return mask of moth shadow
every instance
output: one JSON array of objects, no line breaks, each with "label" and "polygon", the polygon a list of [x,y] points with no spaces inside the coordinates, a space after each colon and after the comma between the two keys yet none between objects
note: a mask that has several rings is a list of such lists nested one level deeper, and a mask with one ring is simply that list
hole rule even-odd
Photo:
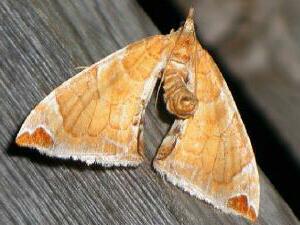
[{"label": "moth shadow", "polygon": [[154,104],[156,103],[156,108],[158,115],[158,116],[161,121],[170,125],[172,125],[176,117],[170,113],[169,112],[166,107],[166,104],[163,96],[164,92],[161,85],[161,87],[159,87],[161,80],[159,80],[156,85],[154,92],[151,97],[151,103]]}]

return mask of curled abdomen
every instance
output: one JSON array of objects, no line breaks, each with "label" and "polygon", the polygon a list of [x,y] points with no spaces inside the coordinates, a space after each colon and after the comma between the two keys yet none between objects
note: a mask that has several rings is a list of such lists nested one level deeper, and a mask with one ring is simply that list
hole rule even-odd
[{"label": "curled abdomen", "polygon": [[164,86],[163,84],[164,92],[164,99],[166,103],[168,111],[173,114],[180,118],[186,119],[194,115],[198,105],[198,101],[194,93],[189,90],[187,86],[186,81],[188,79],[188,75],[182,71],[178,71],[166,69],[164,76]]}]

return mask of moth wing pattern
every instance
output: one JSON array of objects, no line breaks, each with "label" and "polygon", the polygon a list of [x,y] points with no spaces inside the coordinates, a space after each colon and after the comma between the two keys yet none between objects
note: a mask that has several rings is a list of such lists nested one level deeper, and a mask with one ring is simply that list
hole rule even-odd
[{"label": "moth wing pattern", "polygon": [[144,111],[153,90],[158,77],[159,71],[163,68],[168,50],[169,41],[168,36],[157,35],[131,44],[92,65],[68,80],[54,90],[33,109],[23,124],[16,138],[16,143],[21,146],[35,148],[47,155],[62,158],[71,158],[89,163],[97,163],[107,166],[129,165],[134,166],[142,162],[143,158],[142,139],[142,132],[143,128],[142,121]]},{"label": "moth wing pattern", "polygon": [[198,44],[196,54],[196,93],[199,103],[197,110],[192,118],[184,120],[176,120],[160,147],[154,161],[154,168],[168,180],[189,193],[205,201],[226,212],[241,215],[253,221],[255,220],[258,214],[259,204],[259,177],[254,155],[250,141],[232,96],[223,77],[217,66],[210,55]]}]

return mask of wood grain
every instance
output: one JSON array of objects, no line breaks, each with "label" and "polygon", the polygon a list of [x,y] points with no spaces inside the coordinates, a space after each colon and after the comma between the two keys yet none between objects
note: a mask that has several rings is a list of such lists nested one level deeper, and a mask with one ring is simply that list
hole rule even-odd
[{"label": "wood grain", "polygon": [[[12,143],[21,124],[32,108],[52,90],[76,72],[75,67],[89,65],[130,42],[159,32],[134,0],[56,1],[35,1],[31,0],[17,1],[2,0],[0,4],[0,28],[1,32],[0,51],[0,106],[1,110],[0,123],[0,146],[1,150],[0,161],[0,224],[250,224],[246,220],[223,213],[181,191],[163,180],[151,169],[150,162],[162,138],[169,126],[168,119],[156,110],[152,101],[146,113],[145,141],[148,159],[143,165],[136,169],[103,169],[98,166],[87,167],[85,164],[48,158],[33,151],[18,148]],[[262,191],[260,213],[258,224],[299,224],[289,207],[276,192],[266,177],[260,172]]]}]

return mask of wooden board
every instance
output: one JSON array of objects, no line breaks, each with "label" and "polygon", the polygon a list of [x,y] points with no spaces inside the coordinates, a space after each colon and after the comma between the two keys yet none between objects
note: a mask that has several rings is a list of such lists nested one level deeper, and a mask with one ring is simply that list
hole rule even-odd
[{"label": "wooden board", "polygon": [[[0,54],[0,146],[1,150],[0,161],[0,224],[198,224],[250,224],[246,220],[220,212],[211,206],[188,195],[160,178],[151,167],[151,160],[163,136],[170,124],[170,119],[157,111],[152,102],[148,108],[146,116],[146,130],[145,135],[148,160],[137,169],[104,169],[99,166],[88,167],[82,163],[48,158],[30,150],[15,147],[14,138],[23,121],[32,108],[54,88],[72,75],[78,72],[75,67],[88,65],[133,41],[159,32],[137,3],[133,0],[57,1],[46,0],[40,1],[26,0],[22,1],[2,0],[0,4],[0,27],[1,31]],[[266,177],[261,173],[261,206],[258,224],[299,224],[289,207],[276,192]]]}]

